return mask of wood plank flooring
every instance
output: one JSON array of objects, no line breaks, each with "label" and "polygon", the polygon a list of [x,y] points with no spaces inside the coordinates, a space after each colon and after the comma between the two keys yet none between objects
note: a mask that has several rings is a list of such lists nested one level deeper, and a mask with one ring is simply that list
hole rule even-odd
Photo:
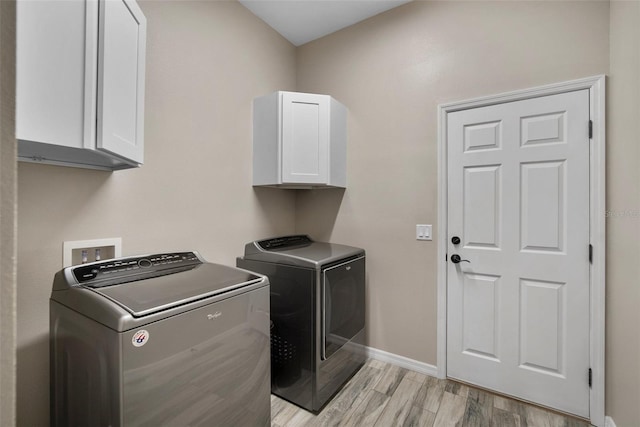
[{"label": "wood plank flooring", "polygon": [[312,414],[274,395],[271,396],[272,408],[272,427],[305,427],[370,426],[380,427],[397,426],[410,426],[517,427],[588,427],[588,422],[562,415],[448,380],[441,380],[379,361],[369,359],[362,368],[318,415]]}]

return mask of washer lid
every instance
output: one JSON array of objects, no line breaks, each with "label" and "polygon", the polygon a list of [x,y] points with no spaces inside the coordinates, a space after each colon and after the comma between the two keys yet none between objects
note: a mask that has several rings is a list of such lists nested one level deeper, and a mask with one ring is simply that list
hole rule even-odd
[{"label": "washer lid", "polygon": [[261,277],[239,269],[222,265],[209,263],[202,263],[186,271],[180,271],[170,274],[115,285],[96,288],[84,287],[107,298],[121,306],[135,317],[140,317],[227,292],[262,281]]},{"label": "washer lid", "polygon": [[[65,268],[58,276],[66,280],[55,280],[51,299],[62,302],[67,293],[58,291],[69,291],[75,296],[64,304],[71,304],[73,309],[84,312],[93,304],[99,304],[94,308],[111,306],[115,303],[135,317],[141,317],[199,300],[218,295],[246,286],[262,282],[265,278],[240,269],[206,262],[195,252],[175,252],[114,259]],[[105,298],[85,298],[86,294],[99,295]]]}]

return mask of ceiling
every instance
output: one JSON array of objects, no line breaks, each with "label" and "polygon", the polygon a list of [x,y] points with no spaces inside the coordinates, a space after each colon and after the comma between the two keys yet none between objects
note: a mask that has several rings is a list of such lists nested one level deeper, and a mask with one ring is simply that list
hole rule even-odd
[{"label": "ceiling", "polygon": [[373,16],[411,1],[412,0],[240,0],[238,1],[297,47],[316,39],[332,33]]}]

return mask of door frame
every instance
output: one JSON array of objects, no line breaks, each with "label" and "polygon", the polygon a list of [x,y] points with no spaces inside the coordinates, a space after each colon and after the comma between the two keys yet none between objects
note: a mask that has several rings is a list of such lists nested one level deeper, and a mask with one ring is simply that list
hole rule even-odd
[{"label": "door frame", "polygon": [[594,425],[603,427],[605,423],[605,243],[605,139],[605,74],[591,77],[466,100],[438,105],[438,172],[437,265],[437,372],[439,378],[446,378],[447,368],[446,352],[447,328],[447,220],[447,142],[447,122],[449,113],[469,109],[586,89],[589,90],[590,116],[593,123],[593,132],[590,144],[589,192],[590,196],[590,233],[589,240],[594,249],[590,269],[590,364],[592,371],[592,385],[590,391],[590,422]]}]

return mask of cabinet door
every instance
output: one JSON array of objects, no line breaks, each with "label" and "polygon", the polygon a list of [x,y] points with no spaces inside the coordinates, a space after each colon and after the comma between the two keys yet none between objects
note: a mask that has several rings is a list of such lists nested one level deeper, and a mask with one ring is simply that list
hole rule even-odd
[{"label": "cabinet door", "polygon": [[100,4],[98,81],[98,119],[97,148],[142,164],[143,160],[144,116],[144,87],[146,32],[146,19],[137,5],[133,0],[102,0]]},{"label": "cabinet door", "polygon": [[282,183],[295,183],[326,184],[328,179],[329,131],[329,97],[324,95],[284,92],[282,98]]},{"label": "cabinet door", "polygon": [[81,149],[95,147],[95,100],[96,80],[98,5],[97,1],[74,0],[70,1],[18,1],[17,6],[17,40],[16,83],[17,94],[16,117],[16,135],[19,140]]}]

